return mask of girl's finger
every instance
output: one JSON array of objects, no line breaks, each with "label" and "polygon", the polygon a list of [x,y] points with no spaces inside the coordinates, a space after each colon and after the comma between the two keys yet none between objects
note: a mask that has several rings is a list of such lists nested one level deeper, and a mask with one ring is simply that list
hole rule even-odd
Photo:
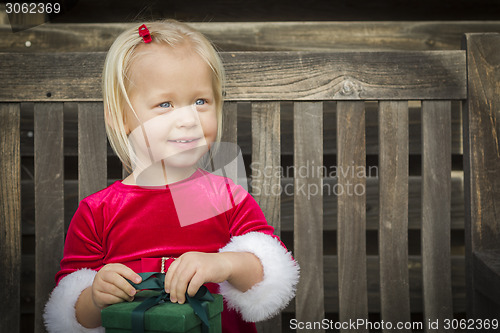
[{"label": "girl's finger", "polygon": [[123,277],[119,275],[117,275],[116,280],[115,278],[113,282],[114,286],[115,286],[122,291],[128,295],[126,296],[134,296],[136,293],[136,291],[134,287]]},{"label": "girl's finger", "polygon": [[97,296],[101,302],[101,304],[111,305],[112,304],[120,303],[124,301],[130,301],[134,299],[124,299],[115,295],[106,293],[104,292],[97,292],[96,298]]},{"label": "girl's finger", "polygon": [[130,280],[136,283],[140,283],[141,277],[131,269],[125,265],[119,264],[113,264],[110,268],[105,271],[102,277],[103,281],[114,285],[123,291],[129,296],[134,296],[136,292],[135,288],[129,283],[126,279]]},{"label": "girl's finger", "polygon": [[120,287],[112,283],[108,283],[106,282],[100,286],[98,288],[97,292],[101,292],[103,294],[107,294],[112,295],[121,299],[125,301],[130,301],[132,300],[134,295],[135,295],[135,289],[129,284],[125,281],[125,283],[127,283],[129,288],[130,288],[134,291],[132,292],[128,291],[130,290],[120,288]]},{"label": "girl's finger", "polygon": [[205,282],[201,275],[201,274],[196,273],[191,279],[188,286],[187,292],[189,296],[193,297],[199,289]]},{"label": "girl's finger", "polygon": [[171,292],[171,296],[174,295],[174,302],[176,301],[182,305],[185,301],[185,294],[189,283],[192,277],[195,275],[196,271],[189,267],[182,267],[182,271],[180,268],[175,275],[172,282]]},{"label": "girl's finger", "polygon": [[165,276],[165,292],[170,293],[172,283],[172,279],[173,277],[176,273],[176,271],[180,264],[182,260],[183,259],[179,258],[175,260],[174,260],[169,267]]},{"label": "girl's finger", "polygon": [[118,264],[120,265],[117,265],[114,271],[123,277],[135,283],[140,283],[141,281],[141,277],[130,268],[122,264]]}]

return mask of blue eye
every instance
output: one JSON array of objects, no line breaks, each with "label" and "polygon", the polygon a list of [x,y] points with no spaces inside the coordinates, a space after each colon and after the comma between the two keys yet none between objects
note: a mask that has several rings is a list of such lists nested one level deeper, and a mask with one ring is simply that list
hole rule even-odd
[{"label": "blue eye", "polygon": [[169,102],[166,102],[159,104],[159,107],[163,108],[167,108],[172,107],[172,104]]},{"label": "blue eye", "polygon": [[203,99],[198,99],[197,101],[196,99],[195,105],[202,105],[206,104],[206,101]]}]

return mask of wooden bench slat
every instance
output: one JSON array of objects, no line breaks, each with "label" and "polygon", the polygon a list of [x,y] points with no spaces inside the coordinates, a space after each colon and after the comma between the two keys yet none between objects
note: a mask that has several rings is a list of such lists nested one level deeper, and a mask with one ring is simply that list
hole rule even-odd
[{"label": "wooden bench slat", "polygon": [[35,252],[36,258],[35,275],[36,279],[35,316],[35,332],[45,332],[45,327],[43,321],[43,311],[49,295],[55,284],[54,278],[60,267],[59,263],[62,258],[64,242],[64,160],[63,138],[64,116],[63,103],[35,103],[34,108],[35,165],[35,212],[36,248]]},{"label": "wooden bench slat", "polygon": [[[339,173],[338,184],[343,193],[338,190],[337,236],[339,281],[338,279],[339,293],[339,321],[344,322],[359,319],[368,319],[367,296],[366,239],[366,179],[364,175],[358,175],[359,169],[364,170],[366,165],[365,146],[365,111],[363,102],[346,102],[338,101],[337,106],[337,148],[338,152],[337,161]],[[358,332],[369,332],[365,329]]]},{"label": "wooden bench slat", "polygon": [[18,332],[20,327],[20,292],[21,286],[20,282],[21,274],[21,211],[20,180],[21,176],[20,159],[20,105],[16,103],[0,103],[0,131],[1,135],[0,144],[0,231],[1,238],[0,243],[0,280],[3,284],[1,296],[3,300],[0,304],[0,312],[2,316],[0,327],[0,332]]},{"label": "wooden bench slat", "polygon": [[[401,100],[466,99],[465,51],[452,51],[348,52],[245,52],[221,53],[227,74],[226,101],[271,101],[368,100]],[[11,84],[0,86],[0,101],[102,101],[102,95],[100,82],[105,53],[82,53],[72,53],[0,54],[0,69],[5,81]]]},{"label": "wooden bench slat", "polygon": [[79,200],[106,187],[107,185],[107,143],[104,120],[104,113],[102,103],[96,103],[88,102],[88,103],[78,103],[78,131],[79,153],[78,165],[79,191]]},{"label": "wooden bench slat", "polygon": [[[281,215],[280,204],[280,190],[279,192],[280,181],[279,177],[264,177],[264,167],[274,169],[280,166],[280,102],[257,102],[252,104],[251,118],[252,136],[252,152],[251,183],[250,190],[253,196],[261,208],[269,224],[275,228],[275,234],[279,236],[281,232],[280,215]],[[281,314],[258,324],[259,331],[263,333],[266,332],[281,332]],[[236,121],[233,117],[232,122]]]},{"label": "wooden bench slat", "polygon": [[500,302],[495,293],[481,294],[481,283],[494,284],[499,280],[498,271],[488,269],[493,265],[497,265],[498,261],[491,258],[487,253],[500,253],[500,221],[499,217],[500,207],[500,130],[500,74],[499,66],[500,44],[500,34],[466,34],[464,41],[464,47],[467,51],[468,83],[468,98],[464,105],[463,117],[464,131],[464,180],[466,212],[465,216],[466,258],[468,265],[467,287],[468,305],[468,313],[470,317],[475,319],[492,317],[497,317],[500,312]]},{"label": "wooden bench slat", "polygon": [[[324,290],[323,267],[323,207],[322,174],[316,172],[316,166],[323,166],[323,102],[296,102],[294,106],[293,130],[294,154],[294,254],[301,268],[301,278],[297,288],[296,297],[296,320],[304,322],[320,322],[324,317]],[[314,330],[319,332],[324,330]]]},{"label": "wooden bench slat", "polygon": [[223,108],[222,121],[222,131],[221,142],[227,142],[237,144],[238,129],[237,122],[238,110],[237,106],[238,106],[236,102],[224,102]]},{"label": "wooden bench slat", "polygon": [[424,312],[426,320],[438,320],[442,322],[446,319],[453,318],[450,258],[450,213],[451,191],[451,103],[447,101],[423,101],[422,106],[422,127],[423,149],[422,171],[423,175],[422,194],[422,237],[421,244],[423,271],[424,303]]},{"label": "wooden bench slat", "polygon": [[[408,258],[408,166],[409,162],[408,153],[408,102],[379,102],[379,143],[380,147],[379,162],[379,243],[380,265],[381,309],[382,320],[393,323],[400,322],[410,322],[410,308]],[[383,332],[388,332],[387,328]]]},{"label": "wooden bench slat", "polygon": [[[419,22],[381,21],[365,21],[355,22],[216,22],[193,22],[188,24],[206,35],[219,49],[227,51],[316,50],[373,50],[377,49],[414,50],[460,49],[460,39],[464,33],[489,31],[500,32],[500,23],[496,21],[423,21]],[[128,23],[48,23],[16,33],[17,41],[37,41],[29,48],[22,42],[13,43],[11,26],[6,25],[0,26],[0,52],[105,52],[120,33],[134,24]]]}]

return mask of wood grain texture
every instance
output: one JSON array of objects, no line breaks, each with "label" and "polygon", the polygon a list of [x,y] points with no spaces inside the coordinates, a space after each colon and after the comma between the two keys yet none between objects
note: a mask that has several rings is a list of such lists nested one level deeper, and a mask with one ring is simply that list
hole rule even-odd
[{"label": "wood grain texture", "polygon": [[[295,149],[294,160],[295,173],[294,180],[295,189],[294,200],[294,255],[301,268],[301,277],[297,289],[295,302],[296,306],[296,319],[301,322],[319,322],[325,317],[324,306],[323,249],[323,205],[322,174],[314,172],[315,166],[323,166],[323,103],[314,103],[296,102],[294,108],[294,145]],[[325,330],[313,330],[318,333]]]},{"label": "wood grain texture", "polygon": [[0,304],[0,313],[2,313],[2,320],[0,320],[0,332],[18,332],[20,328],[21,251],[21,189],[20,180],[21,176],[20,161],[20,104],[0,103],[0,131],[1,135],[0,146],[0,260],[0,279],[4,286],[0,294],[3,300]]},{"label": "wood grain texture", "polygon": [[[359,169],[364,170],[366,165],[365,146],[365,111],[363,102],[337,102],[337,146],[338,154],[337,163],[340,173],[338,180],[339,187],[342,191],[338,196],[337,226],[339,306],[339,321],[344,322],[351,320],[368,319],[366,256],[366,176],[358,173]],[[366,328],[356,331],[359,332],[369,332]],[[342,330],[342,332],[348,332],[353,330]]]},{"label": "wood grain texture", "polygon": [[42,314],[50,293],[55,285],[54,277],[60,268],[59,264],[63,254],[64,240],[64,167],[63,134],[64,115],[62,103],[36,103],[34,108],[35,140],[35,197],[36,247],[35,251],[36,263],[35,332],[45,332]]},{"label": "wood grain texture", "polygon": [[475,291],[479,286],[475,281],[476,269],[474,265],[474,252],[494,251],[500,249],[500,181],[498,176],[500,169],[500,34],[467,34],[464,39],[464,47],[467,51],[468,63],[468,97],[464,105],[463,117],[464,129],[464,168],[465,218],[468,300],[468,314],[474,318],[482,318],[488,310],[489,306],[482,306],[480,300]]},{"label": "wood grain texture", "polygon": [[[460,49],[460,41],[464,33],[481,32],[500,32],[500,22],[494,21],[365,21],[361,22],[232,22],[188,23],[207,36],[221,51],[272,51],[357,50],[431,50]],[[135,24],[121,23],[77,23],[67,24],[47,23],[31,29],[18,32],[14,35],[9,25],[0,26],[0,52],[106,52],[119,34]],[[25,41],[33,42],[28,49],[25,45]]]},{"label": "wood grain texture", "polygon": [[[252,104],[252,119],[251,123],[252,131],[252,158],[250,191],[262,210],[268,223],[275,228],[275,234],[279,236],[281,233],[280,188],[280,181],[279,177],[265,177],[264,168],[269,168],[274,169],[280,167],[280,104],[276,102],[257,102]],[[261,333],[281,332],[281,314],[259,324],[258,328]]]},{"label": "wood grain texture", "polygon": [[467,35],[468,73],[469,94],[464,113],[468,117],[464,123],[466,130],[464,139],[468,143],[464,168],[467,186],[467,199],[471,206],[471,216],[467,217],[471,222],[473,251],[485,249],[499,249],[500,239],[500,180],[497,175],[500,171],[500,133],[499,129],[500,115],[500,34],[472,35]]},{"label": "wood grain texture", "polygon": [[[264,101],[291,100],[295,101],[332,100],[379,100],[464,99],[466,95],[465,51],[365,52],[234,52],[221,54],[224,64],[227,78],[226,93],[226,101]],[[101,101],[102,97],[100,85],[105,53],[81,53],[4,54],[0,54],[0,69],[9,85],[5,85],[0,88],[0,101]]]},{"label": "wood grain texture", "polygon": [[78,103],[78,134],[79,142],[78,175],[79,181],[79,200],[104,188],[107,186],[107,156],[106,135],[104,121],[104,113],[102,103]]},{"label": "wood grain texture", "polygon": [[422,125],[423,151],[422,168],[423,172],[422,197],[422,239],[421,244],[423,271],[424,300],[425,320],[439,320],[440,322],[453,317],[450,260],[450,212],[451,190],[451,131],[450,127],[451,117],[451,105],[449,101],[423,101],[422,106]]},{"label": "wood grain texture", "polygon": [[237,106],[238,106],[236,102],[225,102],[223,106],[222,121],[222,129],[221,142],[226,142],[230,143],[237,144],[238,133],[237,130],[237,121],[238,111]]},{"label": "wood grain texture", "polygon": [[[410,308],[408,258],[408,166],[409,162],[408,155],[408,102],[379,102],[379,143],[380,147],[379,162],[379,219],[380,223],[379,235],[380,277],[382,320],[393,323],[400,322],[410,322]],[[386,328],[384,332],[394,331]],[[408,332],[412,330],[403,330],[399,332]]]}]

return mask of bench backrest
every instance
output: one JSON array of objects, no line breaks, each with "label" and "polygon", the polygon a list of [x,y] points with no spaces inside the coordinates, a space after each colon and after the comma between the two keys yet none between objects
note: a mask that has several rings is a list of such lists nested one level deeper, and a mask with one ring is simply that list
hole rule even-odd
[{"label": "bench backrest", "polygon": [[[298,321],[321,321],[327,313],[338,313],[339,322],[369,318],[369,312],[378,312],[385,322],[411,322],[411,313],[424,311],[424,321],[453,318],[452,271],[464,261],[451,256],[450,249],[453,210],[452,153],[461,150],[452,139],[452,109],[460,111],[462,103],[468,107],[463,131],[469,135],[468,122],[479,109],[471,92],[482,77],[470,72],[471,66],[499,66],[498,56],[482,53],[484,49],[499,50],[499,34],[467,36],[467,50],[428,51],[292,52],[231,52],[222,54],[227,74],[223,141],[237,143],[251,160],[251,191],[277,232],[293,231],[293,254],[302,267],[295,303],[288,309]],[[48,53],[20,54],[0,53],[0,71],[4,84],[0,89],[0,233],[0,273],[4,286],[1,296],[11,302],[2,302],[0,328],[18,332],[21,284],[21,109],[33,110],[34,118],[35,291],[35,324],[37,332],[43,330],[41,315],[61,259],[65,232],[65,201],[68,191],[64,178],[65,149],[78,157],[78,195],[80,199],[108,185],[107,158],[110,153],[106,143],[100,81],[104,52],[87,53]],[[408,228],[421,229],[421,256],[409,256],[408,251]],[[71,146],[63,141],[68,114],[77,116],[78,140]],[[378,230],[378,255],[367,255],[366,230]],[[422,173],[421,178],[409,175],[409,155],[421,154]],[[467,201],[458,205],[467,212],[474,211],[475,179],[471,176]],[[422,131],[420,140],[412,135],[412,107],[417,104]],[[411,194],[419,197],[421,212],[417,218],[409,212]],[[370,176],[366,155],[379,155],[375,178]],[[291,157],[292,172],[281,176],[283,160]],[[277,319],[263,326],[263,330],[275,332],[281,321]],[[334,168],[322,168],[326,154],[335,158]],[[499,106],[498,84],[492,88],[495,105]],[[474,152],[464,149],[465,160],[472,163]],[[415,292],[423,292],[421,303],[413,302]],[[337,242],[333,254],[324,249]],[[490,129],[500,134],[498,122]],[[477,55],[487,59],[477,63]],[[491,237],[498,240],[498,229]],[[470,171],[473,175],[476,166],[471,164]]]}]

